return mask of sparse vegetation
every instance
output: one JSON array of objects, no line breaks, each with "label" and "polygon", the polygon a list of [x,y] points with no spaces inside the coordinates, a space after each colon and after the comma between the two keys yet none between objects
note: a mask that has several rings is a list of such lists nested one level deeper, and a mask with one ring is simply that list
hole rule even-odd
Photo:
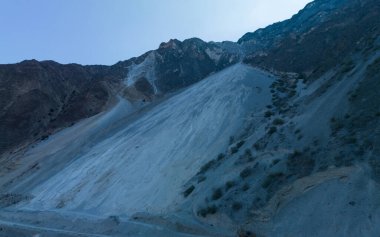
[{"label": "sparse vegetation", "polygon": [[221,153],[217,156],[217,160],[220,161],[224,159],[225,158],[225,154]]},{"label": "sparse vegetation", "polygon": [[236,185],[235,181],[227,181],[225,184],[225,190],[227,191]]},{"label": "sparse vegetation", "polygon": [[272,166],[273,166],[280,162],[280,159],[276,159],[272,161]]},{"label": "sparse vegetation", "polygon": [[344,142],[347,144],[356,144],[357,142],[357,140],[355,136],[346,136],[348,137],[344,137]]},{"label": "sparse vegetation", "polygon": [[220,199],[223,195],[223,192],[221,188],[218,188],[214,190],[211,198],[213,199],[211,200],[216,200]]},{"label": "sparse vegetation", "polygon": [[198,215],[204,217],[206,217],[208,215],[212,215],[216,213],[217,213],[218,209],[215,205],[212,205],[204,208],[200,208],[202,209],[198,210]]},{"label": "sparse vegetation", "polygon": [[261,150],[262,148],[262,147],[259,141],[258,141],[254,143],[253,146],[257,151]]},{"label": "sparse vegetation", "polygon": [[185,198],[187,197],[194,191],[195,187],[196,186],[192,185],[190,187],[185,190],[183,194]]},{"label": "sparse vegetation", "polygon": [[282,125],[286,122],[284,120],[280,118],[276,118],[275,120],[274,118],[273,125]]},{"label": "sparse vegetation", "polygon": [[240,172],[240,176],[243,180],[244,179],[248,177],[252,174],[252,168],[248,167],[244,169]]},{"label": "sparse vegetation", "polygon": [[231,147],[230,151],[231,155],[237,153],[239,149],[235,146],[233,147]]},{"label": "sparse vegetation", "polygon": [[245,141],[243,140],[241,141],[239,141],[236,145],[236,146],[238,149],[244,145],[245,143]]},{"label": "sparse vegetation", "polygon": [[237,232],[237,236],[240,237],[256,237],[256,234],[250,231],[242,230],[244,229],[239,229]]},{"label": "sparse vegetation", "polygon": [[264,117],[268,118],[274,115],[275,114],[271,111],[269,110],[265,112]]},{"label": "sparse vegetation", "polygon": [[42,135],[41,137],[41,141],[45,140],[49,138],[49,135]]},{"label": "sparse vegetation", "polygon": [[199,174],[203,174],[205,173],[216,164],[216,160],[212,160],[208,162],[201,167],[199,172],[197,173]]},{"label": "sparse vegetation", "polygon": [[250,187],[248,183],[245,183],[242,187],[242,191],[244,191],[244,192],[248,190],[249,190]]},{"label": "sparse vegetation", "polygon": [[352,71],[353,68],[354,70],[355,66],[354,62],[350,59],[351,60],[348,60],[344,62],[342,67],[340,71],[342,74]]},{"label": "sparse vegetation", "polygon": [[273,133],[277,132],[277,127],[273,126],[269,128],[268,133],[270,135],[275,134]]},{"label": "sparse vegetation", "polygon": [[334,135],[342,129],[344,128],[344,124],[342,120],[339,120],[334,117],[330,119],[331,123],[331,130],[333,135]]},{"label": "sparse vegetation", "polygon": [[234,202],[232,205],[232,209],[236,211],[237,211],[241,210],[243,205],[242,204],[241,202]]},{"label": "sparse vegetation", "polygon": [[266,189],[278,179],[283,178],[285,176],[284,173],[280,172],[275,172],[277,173],[273,173],[269,175],[268,175],[262,184],[262,186],[265,190]]},{"label": "sparse vegetation", "polygon": [[289,156],[287,162],[287,166],[290,173],[298,176],[299,177],[303,177],[309,175],[312,171],[314,169],[315,163],[314,159],[313,159],[309,156],[297,150],[296,150],[291,154]]}]

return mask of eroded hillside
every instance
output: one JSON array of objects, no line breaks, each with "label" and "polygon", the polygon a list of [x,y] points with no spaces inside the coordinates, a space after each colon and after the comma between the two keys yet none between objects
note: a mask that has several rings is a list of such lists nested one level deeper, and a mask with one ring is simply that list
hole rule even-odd
[{"label": "eroded hillside", "polygon": [[[29,236],[33,234],[53,236],[376,236],[380,230],[380,149],[380,101],[378,97],[380,86],[379,2],[372,0],[315,0],[290,19],[245,35],[239,42],[207,43],[194,38],[183,42],[174,40],[161,44],[159,49],[110,67],[87,67],[88,73],[94,73],[100,81],[107,97],[97,97],[95,91],[88,91],[86,99],[94,96],[100,100],[87,99],[81,106],[89,108],[87,102],[96,107],[93,113],[80,115],[71,127],[55,130],[47,139],[35,141],[19,150],[3,154],[0,181],[0,236]],[[10,108],[22,97],[10,103],[4,108]],[[85,95],[79,90],[78,98]]]}]

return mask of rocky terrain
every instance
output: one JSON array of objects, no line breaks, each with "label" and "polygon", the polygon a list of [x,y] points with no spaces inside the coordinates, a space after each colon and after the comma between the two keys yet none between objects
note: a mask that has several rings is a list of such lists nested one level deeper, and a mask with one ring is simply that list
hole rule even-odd
[{"label": "rocky terrain", "polygon": [[290,19],[245,35],[237,42],[207,43],[199,39],[172,40],[141,56],[109,66],[62,65],[52,62],[25,61],[19,64],[0,66],[1,139],[2,149],[0,177],[0,236],[264,236],[376,236],[380,231],[380,100],[378,96],[380,89],[380,2],[373,0],[315,0]]},{"label": "rocky terrain", "polygon": [[157,50],[151,51],[139,57],[116,63],[112,66],[103,66],[99,65],[85,66],[74,64],[63,65],[52,61],[39,62],[35,60],[24,61],[18,64],[0,65],[0,109],[0,130],[2,135],[0,139],[0,154],[13,151],[39,140],[44,140],[50,135],[81,120],[92,116],[106,110],[114,105],[117,97],[121,96],[141,108],[141,103],[150,102],[167,94],[190,85],[202,79],[207,76],[239,61],[240,57],[239,48],[231,42],[217,43],[207,43],[195,38],[183,41],[173,40],[161,44]]}]

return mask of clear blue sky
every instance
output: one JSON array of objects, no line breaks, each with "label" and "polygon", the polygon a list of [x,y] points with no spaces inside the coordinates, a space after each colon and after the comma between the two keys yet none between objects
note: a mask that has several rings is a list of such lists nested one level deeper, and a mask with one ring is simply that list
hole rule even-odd
[{"label": "clear blue sky", "polygon": [[220,41],[227,40],[236,41],[245,33],[278,21],[287,19],[312,0],[146,0],[0,0],[0,63],[13,63],[28,59],[46,60],[51,59],[61,63],[104,64],[109,65],[141,54],[149,50],[157,48],[160,43],[175,38],[182,40],[192,37],[198,37],[206,41]]}]

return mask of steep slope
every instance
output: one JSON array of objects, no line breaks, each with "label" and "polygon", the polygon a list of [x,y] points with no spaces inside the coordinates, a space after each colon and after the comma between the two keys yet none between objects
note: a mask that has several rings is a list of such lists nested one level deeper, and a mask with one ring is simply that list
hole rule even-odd
[{"label": "steep slope", "polygon": [[239,61],[241,56],[237,45],[228,42],[220,43],[206,43],[199,39],[194,38],[183,41],[172,40],[167,43],[162,43],[158,49],[147,53],[139,57],[120,62],[111,66],[84,66],[76,64],[63,65],[52,61],[39,62],[35,60],[24,61],[18,64],[0,65],[0,133],[0,153],[11,152],[36,141],[46,138],[50,135],[85,118],[95,115],[112,107],[118,96],[122,96],[131,102],[143,105],[167,94],[190,85],[202,79],[207,76]]},{"label": "steep slope", "polygon": [[[60,127],[68,126],[79,119],[88,117],[100,112],[105,108],[112,96],[112,91],[118,84],[113,75],[108,73],[105,66],[83,66],[74,64],[62,65],[51,61],[39,62],[31,60],[12,65],[0,65],[0,85],[1,89],[0,94],[0,129],[1,133],[0,140],[0,154],[16,145],[20,146],[28,139],[34,140],[47,137],[51,132]],[[108,76],[103,76],[106,72]]]},{"label": "steep slope", "polygon": [[[379,123],[378,114],[380,102],[374,95],[378,93],[378,73],[380,52],[376,52],[364,61],[357,61],[353,70],[342,75],[340,69],[332,71],[310,84],[306,84],[289,75],[272,83],[272,104],[265,113],[255,114],[251,131],[238,136],[224,156],[204,165],[198,174],[188,181],[187,187],[194,187],[182,209],[185,213],[196,213],[200,221],[231,230],[240,230],[241,234],[246,230],[259,236],[374,236],[379,230],[379,163]],[[278,107],[278,97],[284,103]],[[289,96],[284,97],[285,90]]]},{"label": "steep slope", "polygon": [[[246,35],[237,43],[205,43],[195,38],[182,42],[174,40],[161,44],[160,49],[112,66],[109,72],[124,74],[112,99],[118,101],[115,106],[59,132],[49,138],[24,150],[8,155],[2,161],[0,185],[0,235],[46,234],[50,236],[291,236],[376,236],[380,230],[380,185],[380,101],[378,97],[380,86],[379,2],[374,0],[316,0],[289,20]],[[243,55],[245,63],[265,69],[269,72],[239,63],[233,66]]]},{"label": "steep slope", "polygon": [[[119,105],[107,113],[84,121],[55,135],[26,152],[18,161],[22,166],[15,170],[15,173],[2,180],[2,187],[8,187],[3,192],[26,196],[26,203],[20,203],[17,208],[36,211],[53,210],[59,212],[72,211],[103,216],[114,215],[131,216],[136,213],[145,212],[150,214],[171,213],[178,209],[183,200],[182,192],[186,181],[196,174],[201,165],[222,152],[228,144],[230,136],[241,130],[250,114],[255,112],[262,113],[265,107],[270,101],[269,86],[274,79],[263,72],[238,64],[208,78],[157,105],[150,110],[138,112],[131,117],[121,113],[126,112],[124,99],[120,99]],[[66,165],[57,169],[57,161]],[[29,173],[32,166],[33,172]]]},{"label": "steep slope", "polygon": [[317,0],[308,4],[305,8],[288,20],[274,24],[270,26],[245,35],[238,41],[247,51],[247,55],[244,61],[251,64],[279,71],[293,72],[302,73],[304,77],[308,77],[317,78],[333,67],[338,65],[358,51],[371,51],[380,34],[380,24],[379,20],[380,8],[380,3],[376,0]]}]

